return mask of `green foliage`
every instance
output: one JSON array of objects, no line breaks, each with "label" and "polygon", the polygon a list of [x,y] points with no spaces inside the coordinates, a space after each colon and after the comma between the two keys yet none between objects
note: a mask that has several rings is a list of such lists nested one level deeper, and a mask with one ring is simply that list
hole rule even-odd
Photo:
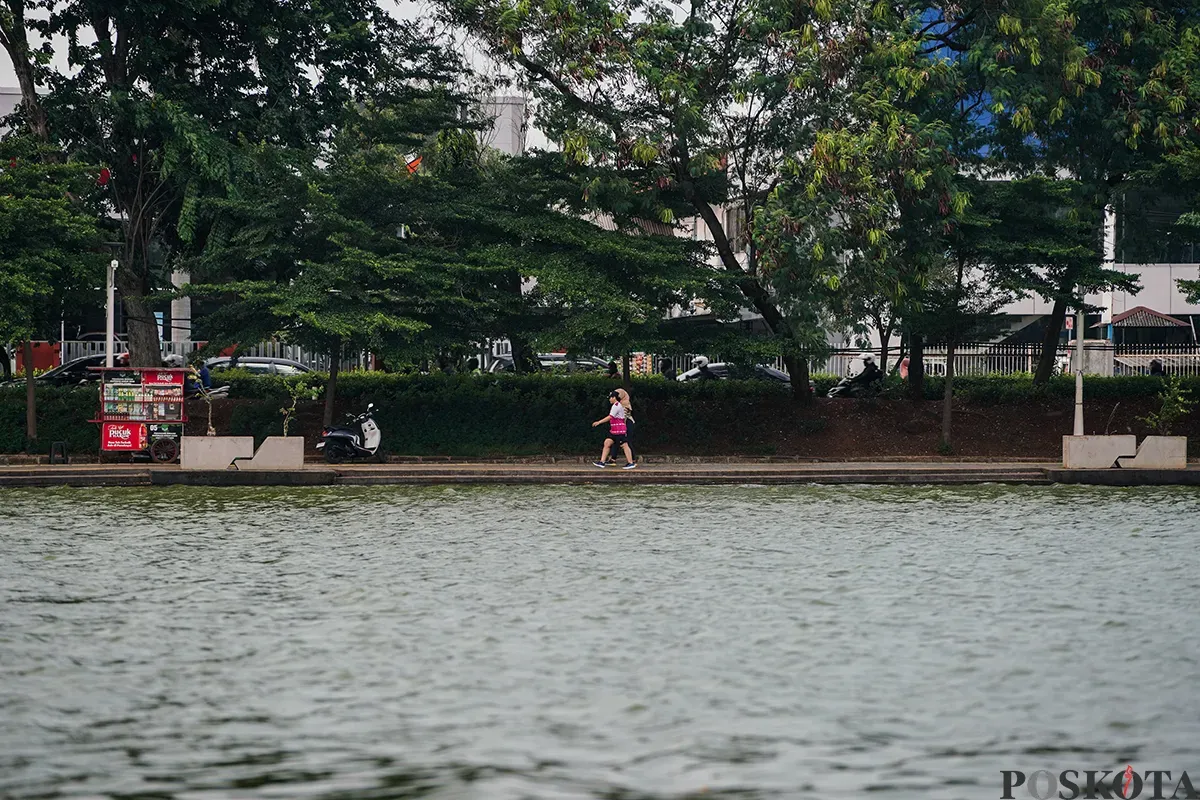
[{"label": "green foliage", "polygon": [[[46,444],[47,452],[50,442],[66,441],[69,453],[93,455],[99,451],[99,425],[87,423],[98,413],[98,394],[96,388],[39,387],[37,395],[37,421],[39,441]],[[18,453],[25,451],[25,388],[21,386],[0,386],[0,453]]]},{"label": "green foliage", "polygon": [[1158,397],[1160,404],[1159,410],[1139,419],[1160,435],[1166,436],[1171,434],[1174,425],[1189,414],[1196,403],[1184,388],[1182,382],[1178,376],[1170,376]]},{"label": "green foliage", "polygon": [[316,400],[320,394],[318,389],[309,387],[303,379],[291,378],[286,380],[287,391],[291,401],[291,405],[280,409],[283,419],[282,425],[284,437],[288,436],[289,426],[296,409],[297,404],[301,399]]},{"label": "green foliage", "polygon": [[520,70],[537,99],[537,124],[581,169],[581,187],[588,202],[619,220],[660,220],[667,224],[681,216],[700,217],[713,236],[712,246],[723,281],[738,291],[740,304],[760,314],[770,335],[788,358],[825,347],[820,281],[798,280],[786,291],[773,292],[758,264],[760,241],[747,233],[777,182],[786,154],[807,152],[812,143],[810,126],[814,117],[835,116],[843,109],[828,101],[828,88],[811,81],[812,42],[836,30],[813,5],[723,2],[694,5],[686,16],[665,5],[624,0],[565,8],[554,0],[537,0],[514,5],[503,0],[442,0],[438,3],[447,19],[474,34],[494,56]]},{"label": "green foliage", "polygon": [[[229,233],[212,239],[193,267],[201,275],[225,281],[191,288],[223,302],[203,324],[211,340],[232,343],[277,335],[321,351],[370,350],[399,365],[431,360],[473,341],[509,337],[554,347],[622,352],[667,342],[661,330],[668,309],[721,284],[703,264],[699,246],[685,240],[622,230],[605,230],[570,209],[579,194],[571,168],[554,154],[512,159],[480,150],[471,131],[441,131],[427,162],[416,175],[409,172],[401,145],[377,138],[366,147],[348,132],[338,138],[328,164],[288,157],[275,148],[259,148],[238,200],[202,202],[199,213],[213,229]],[[522,283],[531,278],[537,283],[531,292]],[[351,129],[371,121],[363,117]]]},{"label": "green foliage", "polygon": [[[549,454],[588,454],[600,445],[604,433],[589,426],[607,410],[607,394],[614,382],[601,377],[538,375],[399,375],[352,371],[338,377],[337,405],[341,412],[358,413],[374,402],[387,454],[474,457]],[[776,384],[756,381],[669,382],[658,378],[636,378],[632,392],[637,421],[635,445],[640,452],[694,452],[713,456],[705,447],[711,432],[718,429],[737,446],[735,454],[770,454],[782,425],[794,434],[817,435],[825,426],[820,418],[797,417],[786,392]],[[223,372],[231,387],[232,407],[227,435],[254,435],[258,441],[279,432],[281,405],[290,402],[289,385],[305,398],[324,386],[324,375],[310,374],[296,380]],[[98,426],[87,422],[96,413],[97,399],[95,387],[46,388],[39,391],[39,430],[44,441],[66,440],[72,453],[94,455],[99,447]],[[955,379],[955,396],[971,405],[1026,405],[1033,401],[1071,402],[1075,391],[1072,377],[1053,378],[1045,387],[1034,387],[1032,375],[962,376]],[[1164,390],[1161,378],[1137,377],[1089,377],[1085,382],[1086,400],[1150,400]],[[23,452],[24,387],[1,387],[0,392],[0,453]],[[292,420],[308,420],[307,431],[320,421],[320,406],[301,399]],[[925,387],[927,400],[942,397],[943,380],[930,376]],[[823,396],[838,377],[814,376],[818,396]],[[1182,393],[1200,392],[1200,378],[1178,381]],[[885,395],[896,396],[903,384],[895,376],[889,378]]]},{"label": "green foliage", "polygon": [[77,163],[59,163],[45,158],[49,150],[21,137],[0,141],[0,343],[52,336],[65,310],[97,300],[104,281],[104,254],[98,253],[101,243],[95,206],[86,201],[95,190],[95,169]]},{"label": "green foliage", "polygon": [[[604,377],[536,375],[473,376],[420,375],[404,376],[349,372],[338,379],[338,406],[348,413],[359,413],[369,402],[376,404],[375,417],[383,433],[383,448],[387,453],[408,455],[487,456],[576,453],[590,453],[603,440],[603,433],[589,426],[607,410],[607,396],[614,383]],[[706,435],[714,426],[733,427],[746,452],[761,452],[770,445],[771,425],[787,412],[788,394],[772,383],[723,381],[684,384],[649,378],[634,381],[633,394],[637,421],[637,447],[648,451],[666,446],[703,449]],[[272,399],[237,405],[231,423],[233,434],[265,436],[277,425],[277,415],[263,414],[262,407],[278,408],[273,401],[282,389],[281,382],[240,376],[231,383],[231,392],[239,398],[251,393]]]},{"label": "green foliage", "polygon": [[[285,4],[264,0],[229,3],[192,0],[152,6],[125,0],[97,3],[86,0],[13,0],[0,18],[0,35],[22,81],[27,103],[23,110],[30,128],[67,158],[105,166],[105,180],[98,193],[105,208],[98,218],[121,244],[117,281],[125,304],[132,363],[148,365],[159,361],[158,335],[151,311],[172,291],[168,277],[180,259],[194,254],[216,232],[205,229],[197,211],[206,198],[236,199],[248,149],[265,142],[284,149],[319,150],[340,126],[348,110],[376,104],[405,109],[399,115],[409,122],[440,97],[455,111],[448,88],[458,77],[457,58],[370,0]],[[46,42],[38,51],[26,46],[26,30]],[[429,131],[409,126],[412,141]]]}]

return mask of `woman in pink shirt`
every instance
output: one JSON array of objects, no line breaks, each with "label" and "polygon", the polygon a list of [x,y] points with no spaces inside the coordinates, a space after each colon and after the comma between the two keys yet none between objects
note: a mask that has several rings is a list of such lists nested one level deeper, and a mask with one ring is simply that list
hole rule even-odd
[{"label": "woman in pink shirt", "polygon": [[602,419],[592,423],[592,427],[597,427],[605,423],[609,424],[609,437],[605,439],[601,460],[592,463],[599,468],[604,468],[609,457],[610,451],[614,443],[620,445],[626,457],[626,463],[622,469],[632,469],[636,467],[627,439],[627,413],[616,390],[609,393],[609,401],[611,405],[609,415]]}]

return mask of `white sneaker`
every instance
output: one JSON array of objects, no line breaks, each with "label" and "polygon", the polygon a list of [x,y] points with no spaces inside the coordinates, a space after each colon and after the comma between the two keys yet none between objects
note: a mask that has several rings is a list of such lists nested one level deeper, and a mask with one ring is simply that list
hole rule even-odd
[{"label": "white sneaker", "polygon": [[623,469],[628,470],[636,468],[637,464],[632,462],[626,464],[621,468]]}]

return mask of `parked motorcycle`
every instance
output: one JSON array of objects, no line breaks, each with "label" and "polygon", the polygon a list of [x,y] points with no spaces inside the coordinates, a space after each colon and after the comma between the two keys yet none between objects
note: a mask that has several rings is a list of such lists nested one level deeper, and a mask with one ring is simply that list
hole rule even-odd
[{"label": "parked motorcycle", "polygon": [[329,427],[322,430],[322,440],[315,447],[324,452],[325,459],[328,463],[335,464],[348,460],[373,458],[377,454],[381,441],[381,433],[373,418],[374,404],[368,404],[366,412],[358,416],[347,415],[350,420],[346,425]]}]

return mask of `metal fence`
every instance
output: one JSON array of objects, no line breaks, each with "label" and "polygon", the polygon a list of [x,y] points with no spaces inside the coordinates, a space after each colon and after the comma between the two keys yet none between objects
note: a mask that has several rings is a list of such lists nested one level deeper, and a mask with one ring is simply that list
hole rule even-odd
[{"label": "metal fence", "polygon": [[1118,344],[1113,347],[1114,375],[1130,375],[1149,374],[1152,361],[1159,360],[1167,374],[1188,377],[1200,376],[1200,344],[1191,343],[1179,344]]},{"label": "metal fence", "polygon": [[[956,347],[954,358],[955,375],[972,375],[1032,373],[1036,370],[1041,354],[1041,344],[1003,344],[969,343]],[[869,354],[890,372],[905,355],[896,347],[890,347],[887,354],[886,365],[881,349],[839,349],[831,351],[827,356],[809,361],[810,373],[844,376],[860,369],[862,356]],[[945,375],[947,370],[947,347],[925,347],[923,358],[926,375]],[[679,374],[691,368],[695,354],[654,357],[654,372],[659,373],[661,360],[669,360]],[[1070,350],[1061,346],[1055,354],[1055,370],[1061,372],[1068,372],[1070,368]],[[764,362],[768,366],[787,372],[783,357]],[[713,364],[727,360],[721,355],[706,355]]]},{"label": "metal fence", "polygon": [[[278,342],[263,342],[246,349],[240,354],[245,357],[266,357],[292,360],[303,364],[316,371],[327,372],[332,359],[326,354],[315,353],[295,345]],[[61,357],[63,363],[84,357],[104,355],[107,344],[103,341],[77,341],[69,340],[61,342]],[[163,355],[180,355],[186,358],[208,343],[189,341],[161,341]],[[339,369],[343,371],[371,369],[373,360],[370,353],[363,352],[344,356],[339,363]],[[120,354],[129,351],[125,341],[116,341],[113,352]]]},{"label": "metal fence", "polygon": [[[1167,373],[1183,376],[1200,376],[1200,344],[1106,344],[1088,340],[1087,350],[1112,361],[1112,375],[1149,374],[1152,360],[1161,361]],[[1041,344],[1003,344],[969,343],[957,346],[954,359],[955,375],[972,375],[1032,373],[1036,370],[1041,354]],[[263,342],[244,350],[243,356],[280,358],[296,361],[318,371],[329,371],[330,357],[326,354],[314,353],[296,345],[279,342]],[[843,376],[858,370],[863,355],[872,354],[878,363],[884,364],[880,349],[834,349],[826,357],[809,360],[810,373]],[[660,373],[662,361],[670,361],[679,374],[691,369],[696,353],[665,356],[648,354],[639,361],[647,372]],[[62,362],[105,353],[105,341],[61,341]],[[925,347],[924,354],[926,375],[945,375],[947,366],[946,347]],[[163,355],[175,354],[187,357],[207,343],[188,341],[162,341]],[[342,371],[372,369],[373,359],[369,352],[344,356],[339,363]],[[502,342],[481,346],[479,355],[484,366],[493,359],[509,356],[512,351]],[[1060,346],[1055,353],[1055,372],[1068,373],[1072,370],[1071,347]],[[904,355],[896,346],[888,350],[886,366],[889,372]],[[761,362],[787,373],[783,359],[779,357]],[[704,354],[713,364],[728,360],[720,354]],[[115,353],[127,352],[127,343],[116,341]]]},{"label": "metal fence", "polygon": [[[86,357],[104,355],[106,351],[106,343],[102,341],[83,341],[67,340],[61,342],[61,359],[63,363]],[[163,355],[181,355],[185,358],[205,344],[204,342],[193,342],[189,341],[177,342],[161,342]],[[114,348],[114,354],[126,353],[128,349],[127,343],[123,341],[116,341]]]}]

